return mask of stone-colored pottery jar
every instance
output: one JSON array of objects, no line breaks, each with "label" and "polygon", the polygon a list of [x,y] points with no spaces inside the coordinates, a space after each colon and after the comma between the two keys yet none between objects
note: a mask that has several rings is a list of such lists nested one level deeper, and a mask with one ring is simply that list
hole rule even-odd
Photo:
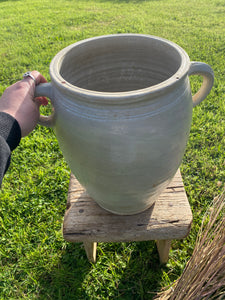
[{"label": "stone-colored pottery jar", "polygon": [[[155,36],[132,34],[120,34],[91,38],[71,45],[59,52],[53,59],[50,65],[51,83],[44,84],[37,86],[36,94],[50,97],[54,110],[54,114],[48,117],[41,116],[40,122],[45,125],[53,127],[65,158],[74,174],[90,195],[100,206],[113,213],[126,215],[139,213],[151,206],[173,177],[180,166],[188,139],[192,118],[192,108],[203,100],[209,93],[213,85],[214,76],[211,68],[206,64],[198,62],[191,62],[185,51],[180,47],[172,42]],[[189,80],[189,75],[195,74],[203,76],[203,83],[199,91],[192,97]]]}]

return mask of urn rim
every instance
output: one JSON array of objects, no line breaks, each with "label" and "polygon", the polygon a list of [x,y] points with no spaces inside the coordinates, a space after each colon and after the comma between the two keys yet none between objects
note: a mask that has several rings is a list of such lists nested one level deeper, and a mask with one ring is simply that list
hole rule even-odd
[{"label": "urn rim", "polygon": [[[171,41],[164,38],[159,37],[152,35],[127,33],[129,34],[117,34],[105,35],[94,37],[79,41],[66,47],[57,53],[51,62],[50,67],[50,76],[53,84],[58,88],[68,94],[76,95],[80,98],[93,102],[104,102],[106,101],[116,103],[118,102],[123,103],[128,101],[137,100],[137,95],[140,99],[143,97],[148,96],[165,93],[170,89],[176,86],[188,73],[190,66],[190,59],[188,55],[184,49],[175,43]],[[175,73],[167,79],[155,85],[139,89],[129,91],[115,92],[111,92],[97,91],[83,88],[72,84],[63,78],[59,71],[62,60],[69,51],[75,47],[83,44],[102,39],[118,38],[123,38],[149,38],[166,44],[175,49],[177,53],[180,57],[181,62],[179,67]]]}]

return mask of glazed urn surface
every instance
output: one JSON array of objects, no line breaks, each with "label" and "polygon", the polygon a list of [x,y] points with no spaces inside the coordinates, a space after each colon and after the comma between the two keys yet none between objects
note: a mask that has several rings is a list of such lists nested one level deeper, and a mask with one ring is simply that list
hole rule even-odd
[{"label": "glazed urn surface", "polygon": [[[191,125],[193,107],[206,97],[213,85],[213,71],[207,64],[196,62],[191,62],[185,51],[177,45],[167,40],[155,36],[132,34],[124,34],[97,37],[82,41],[69,46],[58,53],[53,59],[50,66],[51,83],[41,85],[37,87],[36,95],[44,95],[50,97],[54,110],[53,116],[47,117],[42,116],[40,121],[45,125],[53,127],[65,158],[74,174],[90,195],[99,205],[111,212],[118,214],[133,214],[141,212],[151,206],[175,174],[181,163],[187,143]],[[192,98],[189,77],[196,74],[203,76],[203,83],[197,94]]]}]

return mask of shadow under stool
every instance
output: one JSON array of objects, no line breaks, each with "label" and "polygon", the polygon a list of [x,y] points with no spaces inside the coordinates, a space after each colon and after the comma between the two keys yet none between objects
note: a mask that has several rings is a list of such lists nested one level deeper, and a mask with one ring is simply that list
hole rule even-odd
[{"label": "shadow under stool", "polygon": [[63,236],[66,241],[73,242],[83,242],[88,259],[92,262],[96,262],[97,242],[120,242],[139,241],[156,240],[157,247],[161,263],[166,263],[168,259],[171,242],[174,239],[181,239],[187,236],[190,230],[192,221],[192,214],[188,200],[185,191],[180,171],[178,170],[170,184],[159,197],[153,206],[141,213],[133,215],[127,216],[116,215],[109,212],[100,207],[87,193],[72,173],[71,175],[68,193],[67,205],[67,209],[65,213],[63,225]]}]

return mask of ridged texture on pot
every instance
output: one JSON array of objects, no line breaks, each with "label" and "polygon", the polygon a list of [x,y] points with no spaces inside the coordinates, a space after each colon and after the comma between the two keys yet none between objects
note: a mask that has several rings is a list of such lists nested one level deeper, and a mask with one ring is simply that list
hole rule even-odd
[{"label": "ridged texture on pot", "polygon": [[132,214],[140,212],[151,206],[175,174],[182,160],[190,130],[193,104],[188,75],[190,64],[189,58],[185,51],[175,44],[166,40],[151,36],[130,34],[124,35],[114,35],[94,38],[79,42],[64,49],[56,55],[51,63],[50,72],[52,83],[48,93],[54,106],[54,114],[51,121],[55,130],[62,151],[72,171],[93,199],[105,209],[118,214]]}]

